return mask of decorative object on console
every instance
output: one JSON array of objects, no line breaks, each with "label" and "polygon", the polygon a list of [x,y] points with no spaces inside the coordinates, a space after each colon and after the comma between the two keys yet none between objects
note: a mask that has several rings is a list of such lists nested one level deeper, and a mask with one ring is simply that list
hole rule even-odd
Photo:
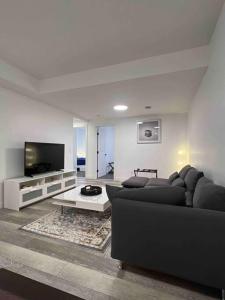
[{"label": "decorative object on console", "polygon": [[153,143],[160,143],[161,141],[161,120],[157,119],[159,120],[154,120],[142,122],[138,122],[137,125],[137,142],[138,144]]},{"label": "decorative object on console", "polygon": [[87,185],[81,188],[81,194],[87,196],[94,196],[98,195],[102,193],[102,188],[98,186]]},{"label": "decorative object on console", "polygon": [[137,176],[138,176],[138,174],[139,172],[144,173],[154,173],[157,179],[158,177],[158,170],[156,169],[138,169],[140,168],[134,170],[134,175]]}]

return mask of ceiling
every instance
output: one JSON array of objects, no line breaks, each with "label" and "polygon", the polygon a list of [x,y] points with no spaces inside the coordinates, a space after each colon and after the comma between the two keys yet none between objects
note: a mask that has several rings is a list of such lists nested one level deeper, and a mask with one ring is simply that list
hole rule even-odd
[{"label": "ceiling", "polygon": [[119,63],[128,61],[196,47],[208,44],[212,34],[224,0],[86,0],[0,0],[0,57],[15,66],[35,77],[41,79]]},{"label": "ceiling", "polygon": [[[179,113],[187,112],[207,68],[208,62],[208,46],[216,25],[221,10],[225,0],[18,0],[0,0],[0,84],[6,87],[80,117],[86,120],[101,118],[128,117],[148,114]],[[113,110],[114,104],[127,104],[129,108],[126,112],[120,113]],[[150,111],[145,109],[146,104],[153,107]]]},{"label": "ceiling", "polygon": [[[53,93],[47,96],[41,96],[44,102],[70,112],[81,117],[88,120],[102,118],[106,118],[125,117],[150,114],[169,113],[182,113],[187,112],[191,101],[197,90],[203,76],[207,68],[198,68],[198,69],[142,78],[95,86],[93,87],[81,88],[68,91]],[[121,103],[126,104],[130,108],[125,112],[117,112],[113,110],[113,106]],[[148,105],[152,106],[152,110],[146,110],[144,107]]]}]

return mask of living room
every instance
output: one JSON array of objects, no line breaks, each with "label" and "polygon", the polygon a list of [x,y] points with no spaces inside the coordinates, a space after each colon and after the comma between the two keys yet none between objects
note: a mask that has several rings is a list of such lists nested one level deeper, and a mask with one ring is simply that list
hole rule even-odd
[{"label": "living room", "polygon": [[[225,227],[225,162],[224,158],[225,62],[225,11],[224,0],[148,0],[144,1],[124,0],[44,0],[0,0],[0,247],[0,299],[224,299],[225,279],[223,271],[225,264],[223,257],[225,246],[223,239]],[[85,128],[85,150],[77,151],[76,128]],[[112,128],[113,138],[101,140],[101,128]],[[85,175],[80,177],[77,173],[85,170]]]}]

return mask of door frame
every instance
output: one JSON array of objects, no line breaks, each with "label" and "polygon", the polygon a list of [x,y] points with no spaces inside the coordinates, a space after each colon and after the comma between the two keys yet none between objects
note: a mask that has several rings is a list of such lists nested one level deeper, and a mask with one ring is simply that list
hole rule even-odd
[{"label": "door frame", "polygon": [[97,180],[99,177],[99,125],[97,128],[97,134],[96,132],[97,136],[97,171],[96,169],[97,175]]}]

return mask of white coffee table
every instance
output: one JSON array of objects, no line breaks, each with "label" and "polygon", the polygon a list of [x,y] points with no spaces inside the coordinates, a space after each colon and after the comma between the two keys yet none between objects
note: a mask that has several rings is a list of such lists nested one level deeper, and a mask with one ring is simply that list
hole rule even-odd
[{"label": "white coffee table", "polygon": [[83,209],[96,211],[103,212],[111,205],[107,195],[105,187],[102,187],[102,194],[95,196],[87,196],[81,195],[80,191],[83,186],[84,188],[84,184],[61,194],[54,196],[53,199],[55,200],[52,204],[59,206],[61,206],[62,212],[63,213],[64,206],[65,207],[70,207]]}]

